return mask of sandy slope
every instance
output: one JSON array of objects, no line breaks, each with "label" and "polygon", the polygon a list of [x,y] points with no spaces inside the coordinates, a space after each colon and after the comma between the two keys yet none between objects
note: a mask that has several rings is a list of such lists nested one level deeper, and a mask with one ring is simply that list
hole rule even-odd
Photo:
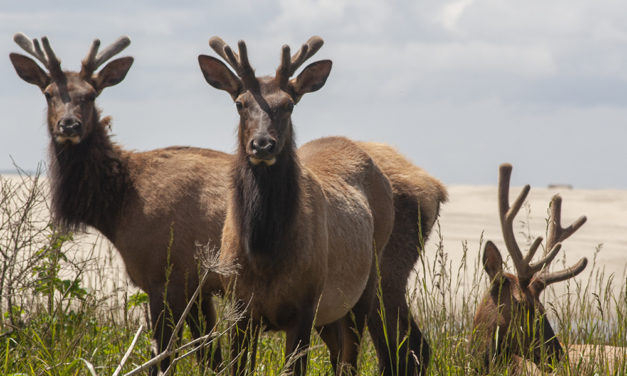
[{"label": "sandy slope", "polygon": [[[597,259],[597,267],[604,268],[606,273],[614,273],[619,285],[624,282],[624,274],[627,267],[627,191],[617,190],[580,190],[536,188],[532,187],[528,200],[528,204],[524,206],[516,221],[516,229],[525,234],[530,234],[534,237],[545,233],[547,212],[551,197],[558,192],[563,196],[563,226],[568,225],[581,215],[587,215],[588,222],[566,242],[561,254],[554,263],[560,268],[564,256],[568,265],[572,265],[582,257],[593,257],[596,247],[603,245]],[[506,257],[506,252],[501,237],[496,199],[497,193],[496,186],[470,186],[454,185],[448,187],[450,199],[441,209],[440,226],[444,249],[455,271],[463,254],[462,242],[468,242],[468,259],[474,259],[480,256],[479,242],[483,232],[484,238],[494,240]],[[77,259],[96,256],[106,260],[106,273],[110,282],[106,283],[127,289],[130,285],[120,257],[115,251],[110,252],[110,246],[104,238],[96,236],[97,232],[91,228],[88,234],[76,234],[75,239],[80,242],[80,254],[75,255]],[[91,287],[107,293],[101,276],[91,275],[89,270],[83,274],[83,280]],[[427,259],[433,260],[437,249],[438,234],[435,229],[426,248]],[[527,239],[523,235],[517,234],[521,248],[525,249]],[[512,187],[510,193],[511,197],[518,194],[520,187]],[[15,176],[2,175],[2,179],[19,179]],[[587,278],[590,267],[578,278]],[[98,245],[94,255],[93,243],[97,240]]]},{"label": "sandy slope", "polygon": [[[560,256],[565,254],[567,266],[573,264],[583,257],[591,259],[597,246],[603,245],[597,259],[597,265],[605,268],[606,273],[615,273],[615,277],[621,277],[627,267],[627,191],[617,190],[550,189],[532,187],[527,202],[516,219],[515,226],[519,243],[526,252],[526,240],[524,234],[530,234],[534,237],[545,234],[549,203],[553,195],[558,193],[563,197],[562,212],[562,225],[567,226],[582,215],[587,216],[587,223],[566,242],[555,263],[559,265]],[[498,214],[496,186],[464,186],[456,185],[448,187],[450,196],[449,202],[443,206],[440,221],[445,251],[449,253],[452,260],[458,259],[462,252],[462,241],[467,241],[469,252],[476,254],[479,250],[479,240],[483,231],[484,238],[494,241],[505,256],[506,250],[503,244]],[[520,191],[520,187],[511,187],[509,201],[513,201]],[[427,246],[427,252],[433,252],[435,235]]]}]

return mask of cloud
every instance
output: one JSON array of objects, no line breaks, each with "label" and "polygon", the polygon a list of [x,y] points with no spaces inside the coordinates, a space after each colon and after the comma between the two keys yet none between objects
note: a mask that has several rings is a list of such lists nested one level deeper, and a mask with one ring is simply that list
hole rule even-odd
[{"label": "cloud", "polygon": [[463,13],[475,0],[460,0],[455,2],[444,5],[442,9],[438,18],[444,27],[445,28],[450,31],[455,32],[459,31],[457,25],[458,22]]},{"label": "cloud", "polygon": [[[334,60],[332,74],[323,89],[304,98],[294,115],[300,142],[323,135],[344,134],[351,137],[386,141],[400,145],[413,159],[427,161],[426,167],[437,168],[447,180],[472,179],[472,173],[456,165],[461,160],[478,164],[497,163],[500,158],[533,162],[542,158],[525,158],[529,148],[517,144],[498,150],[496,158],[479,145],[484,145],[485,138],[502,139],[515,129],[512,124],[534,131],[575,125],[580,132],[590,126],[603,127],[623,125],[627,97],[627,2],[608,0],[570,0],[509,2],[498,0],[398,0],[394,2],[373,0],[275,0],[267,2],[240,0],[193,1],[182,3],[163,1],[111,1],[105,6],[75,0],[55,4],[41,0],[32,2],[11,2],[0,12],[0,49],[5,55],[18,49],[10,38],[15,31],[23,31],[32,36],[48,34],[66,69],[76,69],[94,37],[107,44],[122,34],[129,34],[134,43],[124,52],[136,57],[134,66],[123,83],[104,92],[99,101],[106,114],[113,114],[120,143],[131,148],[147,149],[177,143],[192,143],[232,150],[235,115],[229,96],[208,86],[199,72],[196,59],[198,53],[213,54],[206,42],[211,35],[220,35],[233,46],[240,39],[247,41],[252,64],[260,75],[274,72],[279,61],[281,44],[288,43],[295,50],[312,35],[321,35],[327,43],[312,60],[326,58]],[[0,59],[0,110],[6,117],[0,151],[27,158],[33,168],[36,160],[45,158],[45,129],[42,125],[44,102],[37,89],[18,79],[7,58]],[[614,151],[610,160],[604,135],[588,132],[587,156],[574,153],[573,164],[608,166],[627,158],[627,151]],[[568,134],[558,148],[571,153],[570,144],[582,145],[576,134]],[[449,134],[463,135],[450,145],[436,142]],[[564,179],[579,185],[593,173]],[[606,181],[627,187],[627,179],[608,177]],[[10,167],[9,159],[2,157],[0,169]],[[621,130],[613,129],[612,138],[621,139]]]}]

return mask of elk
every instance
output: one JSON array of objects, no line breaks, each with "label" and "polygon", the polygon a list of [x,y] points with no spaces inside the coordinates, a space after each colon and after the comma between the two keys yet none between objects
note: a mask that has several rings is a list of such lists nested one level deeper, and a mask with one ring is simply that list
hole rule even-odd
[{"label": "elk", "polygon": [[472,352],[479,356],[480,369],[488,370],[494,361],[501,362],[514,359],[520,363],[527,358],[543,370],[550,370],[564,356],[564,350],[546,316],[545,309],[540,300],[540,294],[550,284],[566,280],[574,277],[583,271],[587,264],[587,258],[583,258],[574,265],[558,272],[549,272],[548,267],[560,250],[563,242],[581,227],[586,221],[586,217],[582,216],[569,226],[564,229],[561,224],[561,209],[562,201],[560,195],[555,195],[551,201],[546,256],[533,264],[532,260],[543,239],[539,237],[535,239],[526,255],[522,254],[514,235],[513,222],[531,188],[527,184],[510,207],[509,189],[512,166],[504,163],[499,170],[498,195],[499,214],[503,238],[516,270],[516,275],[503,271],[503,259],[494,242],[488,241],[485,246],[482,261],[490,281],[489,290],[484,296],[475,314],[470,344]]},{"label": "elk", "polygon": [[[220,37],[212,37],[209,45],[236,71],[236,75],[219,59],[205,55],[199,55],[199,64],[207,82],[216,88],[227,91],[234,100],[240,117],[237,150],[231,173],[231,186],[222,238],[220,261],[223,265],[238,265],[238,274],[223,277],[224,287],[232,290],[236,298],[247,305],[247,315],[253,324],[252,334],[244,337],[247,318],[238,324],[233,336],[236,352],[254,343],[261,324],[270,329],[286,331],[286,356],[307,351],[312,327],[316,327],[329,348],[336,373],[342,373],[347,363],[349,372],[355,369],[359,338],[375,296],[377,263],[393,229],[394,219],[392,188],[389,181],[366,152],[353,142],[340,136],[314,140],[296,150],[291,115],[294,106],[304,94],[320,89],[326,81],[332,65],[328,59],[309,64],[297,77],[290,79],[297,69],[322,46],[322,38],[312,37],[293,57],[287,44],[282,47],[281,63],[274,76],[256,77],[248,59],[246,44],[240,40],[237,55]],[[296,375],[305,375],[307,354],[296,357],[291,367]],[[245,367],[234,365],[233,374],[243,373]],[[249,364],[254,367],[254,355]]]},{"label": "elk", "polygon": [[412,317],[407,303],[406,292],[408,279],[429,236],[433,225],[438,217],[440,204],[447,202],[447,189],[437,180],[402,156],[399,152],[389,145],[370,142],[358,142],[359,146],[365,150],[389,179],[392,185],[395,211],[394,228],[380,261],[380,280],[382,306],[374,305],[368,316],[368,329],[377,353],[379,364],[379,374],[385,376],[426,374],[430,356],[430,348]]},{"label": "elk", "polygon": [[[104,88],[118,84],[124,79],[133,61],[133,57],[124,57],[111,61],[96,73],[98,68],[129,45],[130,39],[124,36],[98,54],[100,40],[93,42],[79,72],[62,71],[61,66],[46,37],[39,42],[19,33],[14,38],[17,44],[43,64],[45,71],[32,59],[17,53],[10,53],[11,61],[19,76],[27,82],[38,86],[44,94],[48,103],[47,121],[50,138],[49,171],[52,195],[51,212],[56,223],[66,230],[80,230],[88,226],[95,228],[114,244],[121,255],[131,281],[148,294],[153,333],[159,352],[163,350],[172,335],[173,326],[179,319],[190,297],[199,284],[195,242],[219,246],[224,217],[231,155],[211,150],[187,147],[172,147],[144,152],[125,151],[111,140],[107,130],[111,121],[109,117],[102,118],[94,101]],[[211,274],[202,287],[201,297],[187,318],[193,336],[198,337],[213,328],[216,319],[211,296],[221,285],[217,275]],[[216,348],[212,360],[214,365],[220,362],[220,350]],[[159,364],[164,371],[170,362],[167,358]],[[156,374],[159,369],[153,368],[150,373]]]},{"label": "elk", "polygon": [[[438,216],[440,204],[447,200],[446,188],[436,179],[410,162],[391,146],[379,143],[367,142],[358,142],[359,147],[366,151],[392,183],[395,214],[394,227],[380,263],[380,284],[382,295],[383,306],[374,305],[368,316],[368,327],[379,358],[380,373],[384,375],[413,375],[419,372],[425,373],[429,361],[430,353],[429,346],[412,317],[405,296],[408,278]],[[213,60],[202,56],[198,58],[205,78],[210,84],[219,83],[204,72],[203,64],[209,64],[208,69],[212,70]],[[418,365],[413,359],[418,358]]]}]

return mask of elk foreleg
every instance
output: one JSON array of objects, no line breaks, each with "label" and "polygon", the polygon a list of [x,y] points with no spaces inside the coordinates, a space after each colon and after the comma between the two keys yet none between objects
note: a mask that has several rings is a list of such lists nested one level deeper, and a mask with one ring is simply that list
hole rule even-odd
[{"label": "elk foreleg", "polygon": [[[158,293],[149,294],[149,300],[151,321],[156,350],[151,351],[153,357],[165,351],[168,344],[173,334],[173,330],[184,309],[184,301],[179,302],[169,298],[167,306],[164,301],[163,290],[159,289]],[[158,367],[151,367],[150,372],[151,376],[158,374],[159,370],[165,371],[170,366],[170,356],[161,361]],[[182,296],[169,290],[169,296]]]},{"label": "elk foreleg", "polygon": [[[198,338],[215,330],[217,316],[210,296],[204,296],[199,301],[194,304],[187,318],[187,322],[194,339]],[[222,361],[221,349],[217,340],[213,340],[211,345],[207,346],[201,351],[197,352],[199,363],[203,366],[208,363],[212,370],[217,371]]]},{"label": "elk foreleg", "polygon": [[[298,376],[304,376],[306,372],[309,346],[310,342],[310,337],[314,319],[314,313],[312,309],[305,308],[297,318],[292,326],[286,330],[286,347],[285,351],[286,357],[286,364],[289,364],[288,368],[293,370],[293,375]],[[314,303],[308,306],[313,307]]]},{"label": "elk foreleg", "polygon": [[261,325],[246,315],[236,323],[230,331],[231,346],[232,376],[242,376],[246,374],[247,363],[250,373],[253,374],[255,368],[257,344],[259,333],[261,329]]},{"label": "elk foreleg", "polygon": [[338,364],[341,359],[341,348],[343,343],[341,321],[337,321],[332,323],[316,328],[317,331],[329,350],[330,357],[330,361],[334,372],[334,374],[338,374]]}]

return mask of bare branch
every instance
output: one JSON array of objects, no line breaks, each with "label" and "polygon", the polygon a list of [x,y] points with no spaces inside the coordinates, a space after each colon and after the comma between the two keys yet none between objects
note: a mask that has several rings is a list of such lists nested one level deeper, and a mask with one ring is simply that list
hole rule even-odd
[{"label": "bare branch", "polygon": [[132,351],[135,346],[138,339],[143,329],[143,325],[140,325],[129,347],[123,357],[120,363],[114,372],[112,376],[116,376],[120,374],[122,368],[128,359]]}]

